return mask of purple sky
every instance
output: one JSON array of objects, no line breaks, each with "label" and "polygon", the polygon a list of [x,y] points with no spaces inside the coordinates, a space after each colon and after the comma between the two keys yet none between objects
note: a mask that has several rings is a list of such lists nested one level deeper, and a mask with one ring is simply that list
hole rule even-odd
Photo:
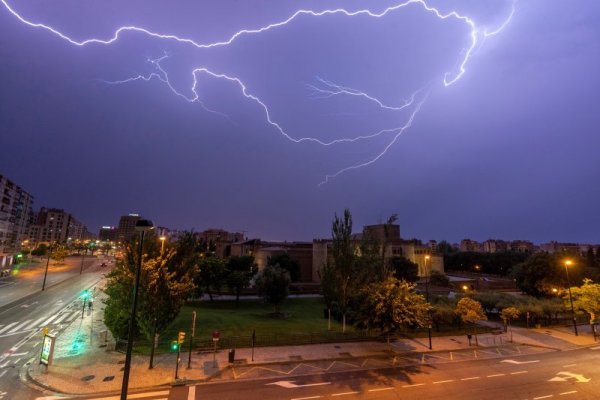
[{"label": "purple sky", "polygon": [[[357,227],[383,221],[397,212],[403,237],[457,241],[462,238],[551,240],[600,243],[600,156],[600,99],[600,2],[593,0],[552,1],[532,0],[516,2],[514,16],[501,32],[484,40],[482,32],[499,28],[511,13],[511,0],[427,1],[443,14],[455,10],[474,21],[479,40],[459,80],[446,88],[442,80],[456,78],[471,42],[471,25],[454,17],[442,20],[415,3],[381,17],[330,15],[318,17],[302,15],[286,25],[257,34],[242,35],[230,45],[206,49],[137,32],[123,32],[115,43],[76,46],[45,29],[28,26],[9,13],[3,1],[28,21],[49,25],[76,41],[110,38],[120,26],[135,26],[204,43],[226,40],[241,29],[254,29],[288,19],[297,9],[325,10],[342,6],[351,13],[368,4],[374,14],[403,1],[333,1],[227,0],[166,2],[153,0],[86,2],[72,0],[0,0],[0,105],[1,144],[0,171],[36,196],[35,206],[64,207],[95,231],[101,225],[115,225],[120,215],[136,211],[158,224],[182,229],[215,227],[247,231],[248,236],[270,239],[305,240],[329,236],[333,214],[350,207]],[[195,67],[241,79],[249,92],[269,108],[270,117],[293,139],[310,137],[325,141],[371,135],[379,131],[403,126],[414,112],[413,122],[375,163],[345,172],[319,185],[329,174],[373,160],[391,143],[394,133],[352,142],[325,146],[312,142],[293,142],[268,123],[262,105],[243,96],[238,83],[198,73],[196,91],[208,111],[176,94],[191,98]],[[316,92],[314,88],[326,89],[325,81],[364,92],[387,106],[400,106],[418,90],[414,103],[400,111],[383,108],[365,96]],[[171,88],[157,79],[117,84],[107,83],[162,72],[146,60],[164,57],[159,66],[168,75]]]}]

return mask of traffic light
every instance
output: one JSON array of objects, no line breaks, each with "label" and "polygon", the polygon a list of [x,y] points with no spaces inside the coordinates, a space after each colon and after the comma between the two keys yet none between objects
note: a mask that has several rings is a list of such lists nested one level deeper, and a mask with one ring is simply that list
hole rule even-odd
[{"label": "traffic light", "polygon": [[185,332],[179,332],[178,335],[178,340],[177,340],[179,344],[183,344],[184,342],[185,336]]},{"label": "traffic light", "polygon": [[81,293],[81,297],[83,300],[87,300],[90,296],[91,295],[89,290],[85,290]]},{"label": "traffic light", "polygon": [[179,347],[179,345],[178,341],[174,340],[175,341],[171,341],[171,346],[170,344],[171,351],[177,351]]}]

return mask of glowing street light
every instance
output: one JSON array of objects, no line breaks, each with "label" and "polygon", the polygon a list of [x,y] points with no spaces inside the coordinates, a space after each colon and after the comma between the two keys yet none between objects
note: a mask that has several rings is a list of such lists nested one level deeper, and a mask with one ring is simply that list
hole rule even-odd
[{"label": "glowing street light", "polygon": [[574,263],[570,260],[568,259],[564,261],[568,289],[569,297],[571,307],[573,324],[575,335],[578,336],[578,332],[577,327],[575,314],[572,296],[568,270],[568,267],[572,265]]},{"label": "glowing street light", "polygon": [[160,252],[161,257],[163,256],[165,240],[166,240],[166,236],[160,236],[161,244],[161,254]]}]

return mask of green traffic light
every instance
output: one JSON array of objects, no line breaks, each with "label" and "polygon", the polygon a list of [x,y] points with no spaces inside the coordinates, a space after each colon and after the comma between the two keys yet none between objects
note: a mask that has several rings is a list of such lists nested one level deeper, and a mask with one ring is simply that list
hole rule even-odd
[{"label": "green traffic light", "polygon": [[173,351],[177,351],[179,347],[179,345],[177,341],[172,341],[171,344],[171,350]]},{"label": "green traffic light", "polygon": [[86,299],[90,297],[90,293],[89,290],[84,290],[81,295],[82,298],[85,299]]}]

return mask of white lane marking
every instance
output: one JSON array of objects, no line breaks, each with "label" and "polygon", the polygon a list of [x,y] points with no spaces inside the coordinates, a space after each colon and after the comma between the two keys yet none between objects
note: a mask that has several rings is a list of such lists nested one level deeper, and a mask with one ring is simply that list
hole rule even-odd
[{"label": "white lane marking", "polygon": [[566,395],[578,393],[577,392],[576,390],[573,391],[571,391],[559,393],[559,395]]},{"label": "white lane marking", "polygon": [[21,357],[17,359],[14,361],[14,364],[16,365],[20,362],[22,358]]},{"label": "white lane marking", "polygon": [[69,322],[75,319],[80,313],[77,310],[75,313],[74,311],[70,317],[66,319],[66,322]]},{"label": "white lane marking", "polygon": [[518,372],[513,372],[509,374],[514,375],[528,373],[528,371],[516,371]]},{"label": "white lane marking", "polygon": [[544,396],[534,397],[533,400],[538,400],[542,399],[549,398],[553,397],[553,395],[548,395]]},{"label": "white lane marking", "polygon": [[594,346],[596,347],[591,347],[591,350],[600,350],[600,346]]},{"label": "white lane marking", "polygon": [[373,389],[369,389],[368,392],[376,392],[381,391],[392,390],[395,388],[393,387],[387,387],[383,388],[379,388]]},{"label": "white lane marking", "polygon": [[4,368],[9,365],[9,361],[6,361],[4,364],[0,365],[0,368]]},{"label": "white lane marking", "polygon": [[465,381],[472,380],[480,379],[480,377],[469,377],[467,378],[461,378],[461,381]]},{"label": "white lane marking", "polygon": [[323,396],[311,396],[309,397],[293,398],[290,400],[306,400],[320,398]]},{"label": "white lane marking", "polygon": [[578,364],[566,364],[568,365],[564,365],[561,367],[566,368],[575,366]]},{"label": "white lane marking", "polygon": [[308,384],[299,385],[294,383],[294,381],[276,381],[278,382],[274,382],[266,384],[264,385],[275,385],[286,388],[290,389],[293,388],[306,387],[317,386],[328,385],[332,383],[330,382],[322,382],[318,383]]},{"label": "white lane marking", "polygon": [[570,379],[574,379],[579,383],[586,383],[590,381],[591,379],[584,376],[580,374],[577,374],[565,371],[561,371],[557,373],[555,377],[548,380],[549,381],[566,381]]},{"label": "white lane marking", "polygon": [[196,386],[190,386],[189,388],[187,400],[195,400]]},{"label": "white lane marking", "polygon": [[52,316],[42,323],[42,326],[47,326],[52,320],[58,316],[58,314],[56,314]]},{"label": "white lane marking", "polygon": [[37,328],[46,317],[42,317],[27,326],[27,329],[30,329]]},{"label": "white lane marking", "polygon": [[59,318],[53,321],[53,324],[58,324],[68,316],[70,316],[71,315],[67,313],[63,313]]},{"label": "white lane marking", "polygon": [[417,383],[419,384],[403,385],[402,388],[407,388],[411,387],[422,386],[426,384],[423,383]]},{"label": "white lane marking", "polygon": [[17,321],[5,326],[4,328],[0,329],[0,334],[4,333],[6,331],[12,327],[19,323],[19,321]]},{"label": "white lane marking", "polygon": [[359,392],[355,391],[351,391],[353,392],[347,392],[331,394],[332,397],[337,396],[342,396],[346,395],[359,394]]},{"label": "white lane marking", "polygon": [[454,380],[444,380],[440,381],[436,381],[432,383],[434,384],[440,384],[445,383],[454,382]]},{"label": "white lane marking", "polygon": [[16,353],[10,354],[10,357],[20,356],[28,354],[27,352],[23,352],[21,353]]},{"label": "white lane marking", "polygon": [[4,371],[0,372],[0,378],[6,374],[8,370],[2,370]]},{"label": "white lane marking", "polygon": [[501,373],[499,374],[488,375],[487,378],[499,377],[504,376],[507,374]]},{"label": "white lane marking", "polygon": [[504,363],[508,363],[520,365],[523,364],[537,363],[541,361],[540,360],[522,361],[518,361],[510,359],[506,359],[508,360],[503,360],[500,362]]}]

